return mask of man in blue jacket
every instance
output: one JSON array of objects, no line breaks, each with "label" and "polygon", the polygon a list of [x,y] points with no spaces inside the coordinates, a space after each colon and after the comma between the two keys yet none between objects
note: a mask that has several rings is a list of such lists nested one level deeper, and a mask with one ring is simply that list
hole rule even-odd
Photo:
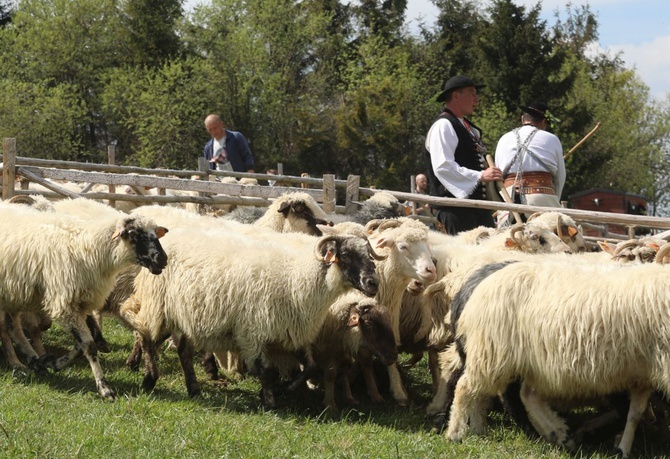
[{"label": "man in blue jacket", "polygon": [[206,144],[204,148],[204,156],[209,161],[211,169],[241,172],[254,172],[254,160],[247,141],[241,133],[236,131],[226,130],[224,123],[218,115],[214,114],[210,114],[205,119],[205,127],[212,137]]}]

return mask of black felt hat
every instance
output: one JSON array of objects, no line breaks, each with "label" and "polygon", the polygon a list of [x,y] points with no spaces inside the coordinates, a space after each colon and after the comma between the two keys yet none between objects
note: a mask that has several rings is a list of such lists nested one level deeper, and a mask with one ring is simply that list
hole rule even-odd
[{"label": "black felt hat", "polygon": [[439,102],[446,100],[448,93],[456,89],[473,86],[477,89],[485,87],[485,85],[478,85],[474,83],[474,81],[467,77],[462,75],[458,75],[451,78],[445,83],[444,90],[436,97],[436,101]]},{"label": "black felt hat", "polygon": [[538,101],[534,101],[527,106],[519,106],[522,111],[529,114],[534,117],[538,118],[543,119],[547,118],[546,112],[548,111],[548,106],[544,102]]}]

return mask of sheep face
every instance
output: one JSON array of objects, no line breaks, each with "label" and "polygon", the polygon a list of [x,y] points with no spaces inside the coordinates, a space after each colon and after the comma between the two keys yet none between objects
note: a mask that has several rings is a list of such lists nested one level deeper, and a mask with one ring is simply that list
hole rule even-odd
[{"label": "sheep face", "polygon": [[373,300],[359,302],[351,305],[350,309],[348,326],[353,327],[358,327],[361,334],[361,347],[367,350],[379,358],[382,363],[387,367],[397,361],[398,352],[389,314],[386,308],[380,306]]},{"label": "sheep face", "polygon": [[331,235],[322,237],[316,248],[319,256],[328,266],[337,265],[343,276],[353,287],[371,297],[377,294],[379,283],[374,264],[372,248],[366,239],[350,235]]},{"label": "sheep face", "polygon": [[167,229],[153,225],[143,225],[141,220],[131,217],[125,217],[118,224],[112,239],[119,238],[131,246],[136,256],[136,263],[148,269],[153,274],[160,274],[167,264],[167,256],[158,239],[167,233]]},{"label": "sheep face", "polygon": [[316,217],[312,208],[305,202],[301,200],[285,201],[279,207],[278,212],[282,213],[284,217],[287,221],[291,221],[291,225],[286,224],[285,226],[296,228],[303,226],[305,227],[304,233],[316,236],[321,236],[322,234],[321,230],[316,226],[319,225],[330,224],[326,220]]},{"label": "sheep face", "polygon": [[571,248],[549,229],[520,224],[512,228],[510,236],[505,242],[505,247],[509,249],[516,249],[521,250],[527,253],[572,253]]}]

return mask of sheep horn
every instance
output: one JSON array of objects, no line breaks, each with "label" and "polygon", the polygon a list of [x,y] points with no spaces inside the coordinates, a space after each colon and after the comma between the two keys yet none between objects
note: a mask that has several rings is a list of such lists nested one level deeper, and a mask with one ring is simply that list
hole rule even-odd
[{"label": "sheep horn", "polygon": [[382,220],[383,219],[374,219],[367,222],[369,223],[366,224],[364,229],[367,234],[370,234],[377,229],[380,224]]},{"label": "sheep horn", "polygon": [[379,255],[374,249],[370,243],[370,241],[366,239],[371,255],[374,260],[381,261],[388,259],[388,255]]},{"label": "sheep horn", "polygon": [[338,238],[334,235],[328,235],[322,237],[315,245],[315,257],[320,261],[325,261],[325,256],[321,253],[326,243],[334,241],[337,242]]},{"label": "sheep horn", "polygon": [[670,243],[664,243],[658,251],[654,260],[658,263],[663,264],[663,260],[666,256],[670,250]]},{"label": "sheep horn", "polygon": [[612,255],[614,257],[618,255],[624,250],[631,248],[635,248],[635,247],[639,246],[639,241],[635,239],[632,239],[618,243]]},{"label": "sheep horn", "polygon": [[519,231],[523,231],[525,225],[521,224],[516,224],[518,225],[513,226],[510,231],[510,238],[514,240],[518,245],[521,242],[517,239],[516,235]]},{"label": "sheep horn", "polygon": [[527,218],[526,222],[530,222],[533,219],[541,215],[543,213],[541,212],[535,212]]},{"label": "sheep horn", "polygon": [[402,225],[402,224],[403,223],[396,219],[384,219],[386,220],[382,220],[377,229],[380,232],[390,228],[396,228]]},{"label": "sheep horn", "polygon": [[34,206],[35,202],[35,200],[31,197],[27,195],[18,195],[14,196],[7,201],[10,203],[21,204],[25,204],[30,206]]}]

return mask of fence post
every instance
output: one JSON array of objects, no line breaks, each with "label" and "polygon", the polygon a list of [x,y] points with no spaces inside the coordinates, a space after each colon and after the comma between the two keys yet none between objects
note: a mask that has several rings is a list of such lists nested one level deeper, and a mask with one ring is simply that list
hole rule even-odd
[{"label": "fence post", "polygon": [[[108,157],[108,165],[115,165],[115,145],[108,145],[107,151]],[[116,191],[115,185],[109,183],[108,188],[110,194],[115,194],[115,189]],[[116,201],[111,199],[108,201],[108,205],[115,208],[116,206]]]},{"label": "fence post", "polygon": [[[410,178],[410,193],[416,193],[416,185],[415,178],[416,180],[416,175],[411,175]],[[416,203],[415,201],[410,201],[409,204],[411,209],[411,213],[412,215],[416,215],[417,214]]]},{"label": "fence post", "polygon": [[360,176],[354,175],[349,175],[347,178],[346,196],[345,209],[345,214],[350,215],[355,214],[358,209],[358,205],[354,201],[359,201],[360,197]]},{"label": "fence post", "polygon": [[2,184],[2,199],[7,200],[13,197],[14,193],[16,157],[16,138],[3,138],[3,161]]},{"label": "fence post", "polygon": [[335,212],[336,208],[336,199],[335,176],[332,174],[323,174],[323,211],[329,214]]},{"label": "fence post", "polygon": [[277,174],[279,175],[283,175],[283,163],[277,163]]}]

